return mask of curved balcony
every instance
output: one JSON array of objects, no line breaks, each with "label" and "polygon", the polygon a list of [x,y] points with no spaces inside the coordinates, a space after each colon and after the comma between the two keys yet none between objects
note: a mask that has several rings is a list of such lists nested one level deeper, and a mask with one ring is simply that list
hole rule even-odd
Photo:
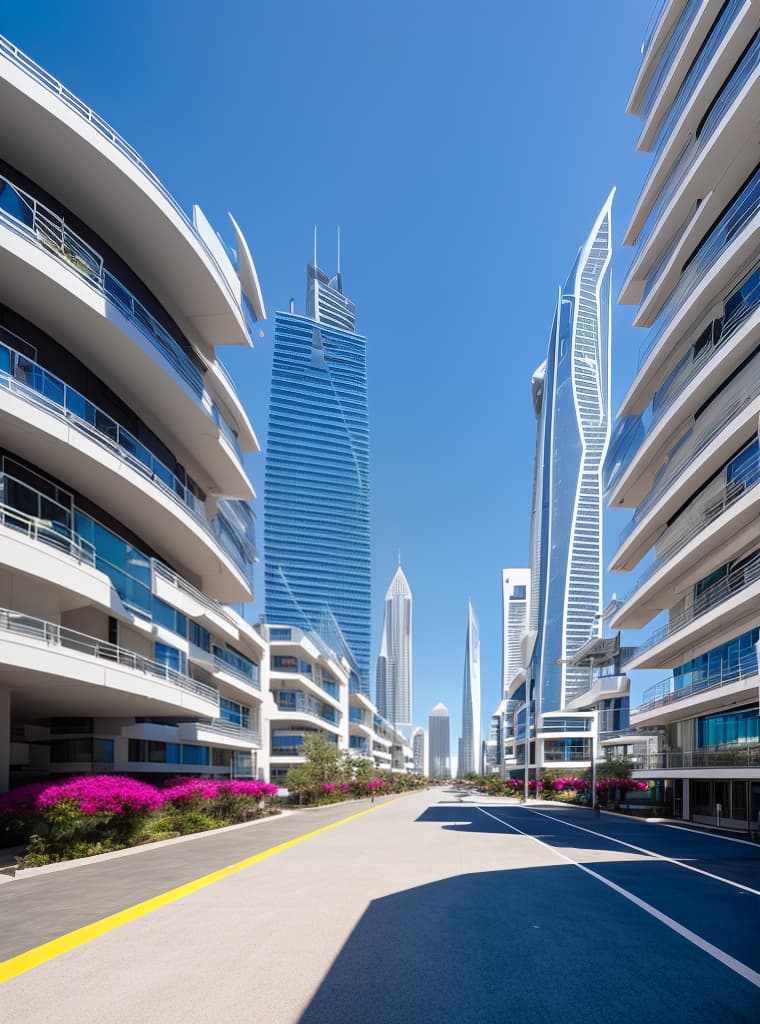
[{"label": "curved balcony", "polygon": [[662,86],[670,76],[676,62],[677,56],[685,39],[693,25],[698,13],[703,6],[703,0],[688,0],[682,10],[677,22],[669,36],[655,67],[649,78],[641,100],[635,105],[635,113],[645,120],[648,118],[660,94]]},{"label": "curved balcony", "polygon": [[661,447],[663,438],[671,436],[678,423],[687,421],[709,397],[718,382],[727,379],[755,349],[760,339],[760,263],[744,279],[722,303],[724,313],[715,319],[694,339],[689,339],[690,347],[655,394],[643,415],[619,419],[605,466],[605,494],[611,506],[623,506],[637,503],[651,484],[653,474],[663,453]]},{"label": "curved balcony", "polygon": [[753,541],[760,504],[760,458],[756,454],[737,474],[729,476],[725,470],[716,481],[706,487],[668,528],[657,543],[656,556],[639,578],[610,623],[614,629],[641,628],[655,616],[671,605],[674,597],[673,580],[678,580],[680,588],[702,576],[706,568],[727,561]]},{"label": "curved balcony", "polygon": [[662,306],[650,336],[641,347],[638,372],[621,406],[620,415],[625,416],[641,412],[655,391],[662,385],[684,354],[685,343],[699,326],[700,321],[740,276],[745,276],[757,260],[758,234],[760,227],[760,166],[733,202],[697,247],[684,265],[677,283]]},{"label": "curved balcony", "polygon": [[760,552],[756,552],[724,577],[707,588],[680,612],[671,615],[668,623],[653,632],[645,642],[635,649],[625,664],[627,670],[639,668],[655,668],[664,664],[676,664],[756,626],[758,603],[760,596]]},{"label": "curved balcony", "polygon": [[171,553],[167,560],[192,567],[204,581],[204,589],[232,601],[250,599],[248,551],[235,542],[234,530],[221,510],[212,522],[206,517],[204,504],[126,431],[81,396],[38,367],[31,378],[38,387],[30,387],[0,370],[0,417],[4,424],[6,443],[37,466],[61,477],[126,524],[132,521],[153,548]]},{"label": "curved balcony", "polygon": [[760,409],[760,356],[756,356],[741,375],[737,377],[723,390],[671,450],[656,476],[652,487],[620,535],[620,546],[610,566],[613,571],[627,570],[637,564],[654,541],[663,524],[744,444],[757,434],[757,416]]},{"label": "curved balcony", "polygon": [[[233,407],[234,421],[242,423],[242,432],[233,428],[205,389],[203,373],[178,342],[115,276],[103,268],[103,258],[58,216],[0,174],[0,225],[12,233],[0,254],[11,305],[54,337],[69,333],[71,323],[76,326],[66,345],[135,409],[145,411],[146,423],[159,418],[177,438],[186,438],[183,461],[196,462],[207,478],[206,488],[234,496],[252,498],[253,492],[242,465],[241,441],[247,450],[258,450],[258,443],[246,417]],[[98,316],[85,326],[74,295],[79,294]],[[34,247],[30,253],[13,241],[12,235]],[[124,344],[125,337],[139,341],[139,350]],[[52,259],[58,267],[49,267],[43,256]],[[219,432],[209,431],[209,418]],[[228,405],[236,405],[225,392]],[[163,375],[155,375],[156,363]]]},{"label": "curved balcony", "polygon": [[64,202],[97,231],[142,278],[179,323],[199,336],[210,351],[218,344],[251,345],[242,308],[240,282],[228,257],[199,212],[192,221],[139,155],[107,122],[6,38],[0,37],[0,129],[4,142],[4,155]]},{"label": "curved balcony", "polygon": [[283,713],[296,718],[305,716],[311,719],[318,719],[322,726],[337,732],[340,726],[341,715],[339,711],[324,705],[318,700],[301,691],[271,689],[271,692],[277,706],[276,716],[280,717]]},{"label": "curved balcony", "polygon": [[163,664],[121,647],[51,622],[10,609],[0,609],[0,663],[13,670],[12,683],[14,699],[21,706],[33,708],[37,700],[44,701],[45,715],[86,714],[90,716],[129,715],[176,715],[178,711],[214,718],[219,714],[219,696],[217,690]]},{"label": "curved balcony", "polygon": [[[732,122],[744,132],[754,124],[753,112],[756,102],[754,90],[758,65],[757,38],[742,57],[742,51],[758,26],[760,15],[744,0],[733,0],[725,9],[706,44],[694,63],[658,132],[650,171],[642,188],[624,238],[624,245],[638,244],[638,252],[621,288],[621,302],[634,301],[634,283],[645,277],[653,260],[648,252],[650,241],[662,233],[671,219],[671,210],[665,218],[663,213],[684,182],[688,180],[715,138],[725,151],[723,136]],[[683,204],[679,202],[681,223],[685,216]],[[747,111],[746,116],[737,117],[741,108]]]},{"label": "curved balcony", "polygon": [[[758,674],[757,655],[752,655],[744,659],[739,659],[735,664],[721,667],[720,672],[701,678],[694,679],[690,683],[676,687],[674,677],[671,675],[644,690],[642,705],[632,710],[631,714],[637,717],[642,714],[686,702],[691,707],[699,701],[701,714],[712,709],[703,705],[718,707],[726,702],[726,687],[735,690],[747,690],[746,682],[752,680],[756,688]],[[676,708],[676,714],[683,717],[683,708]]]}]

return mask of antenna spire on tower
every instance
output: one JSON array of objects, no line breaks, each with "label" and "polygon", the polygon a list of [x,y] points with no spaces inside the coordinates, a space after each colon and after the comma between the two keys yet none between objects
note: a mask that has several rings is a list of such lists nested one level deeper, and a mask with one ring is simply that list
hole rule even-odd
[{"label": "antenna spire on tower", "polygon": [[341,270],[341,232],[340,225],[338,225],[337,230],[337,273],[340,274]]},{"label": "antenna spire on tower", "polygon": [[313,261],[315,268],[317,265],[317,227],[315,223],[314,228],[313,255]]}]

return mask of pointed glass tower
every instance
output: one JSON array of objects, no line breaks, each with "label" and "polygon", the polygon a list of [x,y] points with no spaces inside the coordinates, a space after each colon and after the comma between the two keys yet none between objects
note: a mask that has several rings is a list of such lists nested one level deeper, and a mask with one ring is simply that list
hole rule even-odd
[{"label": "pointed glass tower", "polygon": [[397,727],[412,725],[412,593],[400,563],[385,595],[385,608],[380,650],[377,662],[376,681],[376,702],[380,715]]},{"label": "pointed glass tower", "polygon": [[481,706],[480,683],[480,653],[479,626],[471,602],[468,602],[468,609],[463,689],[461,750],[458,771],[460,777],[469,772],[479,773],[481,768]]},{"label": "pointed glass tower", "polygon": [[369,696],[370,611],[369,458],[366,356],[366,338],[354,332],[354,305],[343,294],[340,272],[331,279],[315,264],[307,268],[307,317],[291,313],[276,313],[265,476],[265,598],[267,621],[320,632],[320,625],[330,618],[350,649],[349,658],[358,668],[355,687]]}]

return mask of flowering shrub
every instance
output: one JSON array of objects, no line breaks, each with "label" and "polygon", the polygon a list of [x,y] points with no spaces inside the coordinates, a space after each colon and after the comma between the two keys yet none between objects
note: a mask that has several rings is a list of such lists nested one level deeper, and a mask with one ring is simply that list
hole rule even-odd
[{"label": "flowering shrub", "polygon": [[28,866],[121,848],[138,843],[240,822],[258,815],[277,793],[277,786],[258,781],[185,779],[178,780],[163,790],[127,777],[117,776],[80,776],[58,783],[37,783],[17,788],[0,797],[0,827],[19,829],[29,837],[29,846],[23,862]]}]

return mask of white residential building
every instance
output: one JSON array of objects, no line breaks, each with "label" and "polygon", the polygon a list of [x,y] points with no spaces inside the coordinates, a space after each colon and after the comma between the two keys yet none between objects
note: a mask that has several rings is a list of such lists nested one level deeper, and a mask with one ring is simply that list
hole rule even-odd
[{"label": "white residential building", "polygon": [[261,771],[261,670],[267,645],[229,606],[251,601],[255,518],[247,501],[254,496],[242,455],[259,450],[256,435],[218,353],[223,345],[252,346],[249,323],[266,315],[249,247],[233,220],[234,257],[197,205],[189,217],[130,145],[63,85],[5,39],[0,40],[0,787],[57,774],[123,771],[145,775],[201,774],[250,776]]}]

